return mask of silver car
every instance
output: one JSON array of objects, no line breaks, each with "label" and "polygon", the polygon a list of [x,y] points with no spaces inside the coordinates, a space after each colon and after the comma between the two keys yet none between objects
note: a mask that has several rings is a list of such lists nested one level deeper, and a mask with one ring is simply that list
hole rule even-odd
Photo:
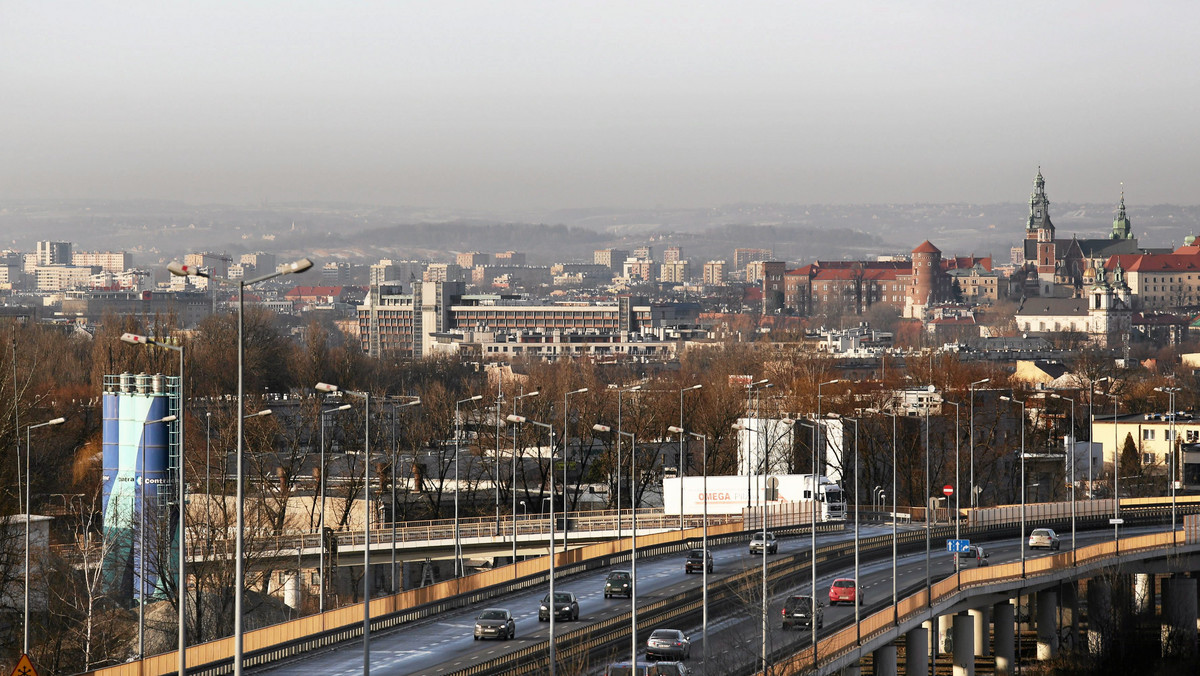
[{"label": "silver car", "polygon": [[646,657],[651,660],[661,659],[686,660],[690,655],[690,639],[681,631],[673,629],[657,629],[652,632],[647,641]]},{"label": "silver car", "polygon": [[1030,534],[1028,540],[1028,547],[1032,549],[1041,548],[1056,550],[1060,550],[1060,541],[1059,537],[1054,530],[1047,528],[1039,528],[1033,530]]}]

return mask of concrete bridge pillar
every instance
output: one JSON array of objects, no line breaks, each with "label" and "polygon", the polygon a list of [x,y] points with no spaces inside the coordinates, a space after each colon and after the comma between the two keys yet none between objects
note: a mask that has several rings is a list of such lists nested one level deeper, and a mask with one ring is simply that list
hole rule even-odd
[{"label": "concrete bridge pillar", "polygon": [[898,672],[897,665],[897,647],[893,644],[889,644],[876,649],[873,653],[873,658],[875,673],[876,676],[897,676]]},{"label": "concrete bridge pillar", "polygon": [[976,656],[983,657],[990,655],[991,607],[984,607],[968,611],[973,623],[973,639]]},{"label": "concrete bridge pillar", "polygon": [[974,620],[966,611],[953,616],[952,634],[953,638],[953,645],[952,670],[953,676],[974,676],[975,668]]},{"label": "concrete bridge pillar", "polygon": [[861,667],[857,664],[844,667],[840,670],[840,676],[860,676],[861,672]]},{"label": "concrete bridge pillar", "polygon": [[906,648],[906,676],[930,676],[929,667],[929,636],[928,621],[920,627],[910,630],[905,634]]},{"label": "concrete bridge pillar", "polygon": [[1096,577],[1088,580],[1087,591],[1087,600],[1088,650],[1091,655],[1103,655],[1107,650],[1112,639],[1111,635],[1115,620],[1112,606],[1113,589],[1112,585],[1107,579]]},{"label": "concrete bridge pillar", "polygon": [[1037,657],[1038,661],[1048,661],[1058,654],[1058,631],[1056,614],[1058,593],[1054,590],[1049,589],[1038,592],[1036,604]]},{"label": "concrete bridge pillar", "polygon": [[1166,657],[1183,657],[1195,655],[1197,651],[1197,586],[1197,579],[1176,575],[1162,580],[1162,598],[1163,606],[1161,630],[1161,639],[1162,655]]},{"label": "concrete bridge pillar", "polygon": [[1155,578],[1153,574],[1138,573],[1133,575],[1133,612],[1136,617],[1143,618],[1152,616],[1156,611],[1155,598]]},{"label": "concrete bridge pillar", "polygon": [[1014,672],[1015,659],[1015,635],[1014,631],[1015,609],[1012,601],[1005,601],[994,605],[992,609],[992,620],[994,636],[995,672],[996,676],[1012,676]]},{"label": "concrete bridge pillar", "polygon": [[1061,647],[1069,651],[1074,649],[1079,641],[1079,596],[1078,583],[1074,581],[1061,583],[1059,590],[1060,594],[1060,606],[1064,612],[1063,622],[1064,626],[1069,626],[1070,630],[1067,634],[1067,645]]},{"label": "concrete bridge pillar", "polygon": [[955,615],[942,615],[937,618],[937,654],[946,654],[952,652],[953,635],[952,630]]}]

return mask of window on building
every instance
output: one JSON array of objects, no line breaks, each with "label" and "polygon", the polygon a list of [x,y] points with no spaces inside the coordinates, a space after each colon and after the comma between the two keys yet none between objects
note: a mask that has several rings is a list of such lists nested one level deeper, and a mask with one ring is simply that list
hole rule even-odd
[{"label": "window on building", "polygon": [[1142,439],[1145,441],[1151,441],[1155,439],[1155,430],[1151,429],[1142,429]]}]

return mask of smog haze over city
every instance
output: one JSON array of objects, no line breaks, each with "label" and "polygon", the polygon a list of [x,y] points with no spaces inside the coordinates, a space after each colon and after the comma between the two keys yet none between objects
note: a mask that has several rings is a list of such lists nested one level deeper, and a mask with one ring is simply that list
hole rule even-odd
[{"label": "smog haze over city", "polygon": [[[1194,234],[1200,211],[1161,206],[1198,204],[1193,185],[1200,159],[1200,51],[1191,28],[1200,24],[1200,6],[1183,2],[688,3],[7,2],[2,11],[0,226],[18,246],[32,243],[22,232],[42,227],[55,237],[74,238],[73,228],[93,228],[98,213],[129,215],[146,227],[193,224],[202,214],[210,247],[246,239],[244,229],[293,227],[307,233],[356,233],[396,224],[467,222],[559,223],[604,232],[703,231],[721,226],[846,227],[886,238],[910,225],[945,232],[942,243],[1004,251],[1016,239],[1034,174],[1042,166],[1058,222],[1068,230],[1104,231],[1123,189],[1140,234],[1161,246]],[[89,204],[91,225],[45,204]],[[894,240],[904,251],[923,236],[911,233]],[[89,246],[129,246],[128,241],[88,242]],[[911,205],[956,205],[945,212]],[[797,258],[829,252],[787,251]]]}]

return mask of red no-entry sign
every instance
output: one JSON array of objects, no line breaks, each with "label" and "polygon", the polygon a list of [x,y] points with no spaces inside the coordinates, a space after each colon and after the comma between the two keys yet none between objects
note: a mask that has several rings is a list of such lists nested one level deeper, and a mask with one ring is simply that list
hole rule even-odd
[{"label": "red no-entry sign", "polygon": [[943,488],[943,493],[948,497],[953,495],[954,489],[952,485],[945,485]]}]

